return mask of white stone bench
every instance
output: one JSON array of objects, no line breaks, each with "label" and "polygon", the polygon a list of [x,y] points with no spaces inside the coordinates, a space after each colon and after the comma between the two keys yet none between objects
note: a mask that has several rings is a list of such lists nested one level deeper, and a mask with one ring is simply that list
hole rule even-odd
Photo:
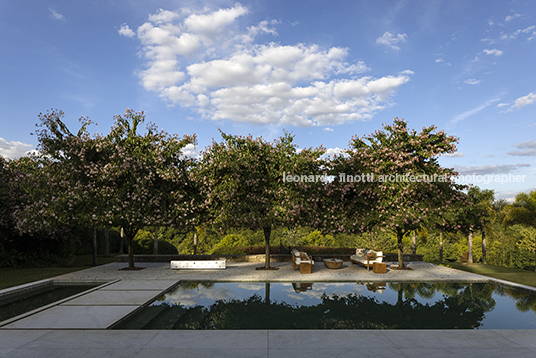
[{"label": "white stone bench", "polygon": [[196,260],[198,261],[190,260],[175,260],[171,262],[171,269],[226,269],[226,260]]}]

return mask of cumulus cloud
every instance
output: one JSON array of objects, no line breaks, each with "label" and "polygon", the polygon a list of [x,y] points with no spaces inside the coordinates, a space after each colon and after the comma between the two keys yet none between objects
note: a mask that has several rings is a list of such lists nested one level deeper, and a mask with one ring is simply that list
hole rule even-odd
[{"label": "cumulus cloud", "polygon": [[490,49],[484,49],[483,52],[484,53],[487,55],[491,55],[500,56],[503,54],[503,51],[497,49],[493,49],[489,50]]},{"label": "cumulus cloud", "polygon": [[10,159],[16,159],[20,157],[24,156],[33,149],[34,149],[34,145],[24,143],[17,141],[8,141],[0,137],[0,156]]},{"label": "cumulus cloud", "polygon": [[496,174],[500,174],[509,173],[518,169],[526,167],[530,167],[530,164],[526,163],[521,164],[513,164],[495,165],[473,166],[470,167],[462,166],[455,167],[455,170],[459,172],[461,176],[462,175],[479,175]]},{"label": "cumulus cloud", "polygon": [[400,50],[399,43],[406,43],[407,41],[407,36],[404,32],[404,34],[399,34],[395,36],[389,32],[385,32],[382,37],[376,39],[376,43],[379,44],[387,46],[394,50]]},{"label": "cumulus cloud", "polygon": [[529,105],[535,102],[536,100],[536,94],[531,92],[527,95],[516,99],[512,107],[514,109],[518,110],[525,106]]},{"label": "cumulus cloud", "polygon": [[346,151],[346,149],[342,149],[337,147],[333,148],[327,148],[325,153],[323,155],[324,158],[338,156],[343,155],[341,156],[348,157],[348,154],[344,151]]},{"label": "cumulus cloud", "polygon": [[517,110],[519,110],[524,107],[533,103],[536,102],[536,94],[532,92],[528,94],[528,95],[517,98],[512,105],[512,102],[508,103],[501,103],[496,107],[510,107],[500,113],[505,113]]},{"label": "cumulus cloud", "polygon": [[200,158],[200,153],[196,146],[193,144],[187,144],[181,151],[183,156],[186,156],[196,158]]},{"label": "cumulus cloud", "polygon": [[135,36],[135,32],[126,24],[122,24],[120,30],[118,30],[118,33],[123,36],[128,37],[133,37]]},{"label": "cumulus cloud", "polygon": [[142,44],[141,54],[146,60],[146,69],[137,73],[144,88],[157,93],[165,100],[173,104],[194,108],[201,116],[215,120],[228,120],[258,124],[286,124],[298,126],[329,125],[369,119],[378,111],[392,104],[391,98],[397,88],[409,81],[412,71],[404,71],[396,75],[388,75],[380,78],[357,76],[369,70],[364,61],[348,62],[348,49],[338,47],[324,48],[314,44],[281,45],[274,42],[255,43],[259,35],[277,36],[276,21],[264,21],[244,29],[238,19],[248,15],[248,9],[237,3],[234,7],[212,11],[205,9],[201,11],[186,9],[176,12],[161,10],[154,14],[134,32],[125,23],[119,33],[124,36],[135,34]]},{"label": "cumulus cloud", "polygon": [[506,154],[514,156],[536,156],[536,141],[534,140],[530,140],[521,143],[515,146],[516,147],[521,150],[507,152]]}]

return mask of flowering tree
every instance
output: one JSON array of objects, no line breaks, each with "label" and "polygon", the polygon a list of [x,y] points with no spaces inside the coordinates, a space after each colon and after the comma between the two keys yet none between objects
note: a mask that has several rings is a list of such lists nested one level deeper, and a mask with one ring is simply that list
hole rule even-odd
[{"label": "flowering tree", "polygon": [[[332,165],[332,172],[335,176],[334,181],[327,188],[331,195],[339,204],[334,203],[335,216],[343,219],[333,228],[340,231],[363,232],[370,230],[393,230],[397,235],[399,268],[404,268],[402,239],[407,234],[422,227],[443,227],[458,226],[455,222],[456,217],[451,208],[466,200],[466,195],[462,192],[463,186],[454,183],[451,177],[457,173],[450,169],[441,167],[437,161],[437,155],[455,152],[457,138],[446,135],[444,131],[435,132],[436,126],[425,128],[420,132],[407,130],[407,121],[395,118],[393,125],[384,125],[383,130],[360,138],[356,136],[350,142],[350,148],[346,153],[335,158]],[[324,222],[328,227],[332,223]]]},{"label": "flowering tree", "polygon": [[297,187],[304,188],[294,181],[290,182],[285,179],[292,173],[318,173],[320,163],[318,159],[323,153],[323,148],[302,150],[298,153],[292,142],[294,138],[287,133],[278,140],[271,143],[258,138],[234,136],[221,132],[224,141],[220,143],[213,142],[202,154],[202,158],[197,175],[205,190],[206,199],[205,206],[214,224],[224,229],[232,227],[244,227],[256,230],[263,230],[265,239],[265,250],[266,256],[264,269],[270,269],[270,237],[273,227],[284,224],[290,225],[299,223],[299,213],[302,212],[303,203]]},{"label": "flowering tree", "polygon": [[107,136],[91,136],[86,128],[90,120],[81,117],[82,126],[76,135],[72,134],[61,120],[64,114],[60,111],[52,111],[40,116],[42,130],[36,131],[40,142],[38,158],[43,164],[37,175],[28,176],[23,184],[33,201],[18,213],[20,231],[31,231],[39,228],[76,224],[81,226],[94,227],[109,224],[123,227],[128,245],[129,257],[129,270],[134,268],[132,241],[138,229],[144,226],[170,225],[179,221],[186,222],[195,214],[195,208],[190,200],[193,189],[188,172],[191,160],[181,155],[181,149],[188,144],[195,142],[195,137],[186,135],[181,138],[175,135],[171,136],[151,124],[147,126],[147,131],[143,136],[137,133],[138,126],[144,122],[145,114],[127,109],[123,116],[114,116],[115,124]]}]

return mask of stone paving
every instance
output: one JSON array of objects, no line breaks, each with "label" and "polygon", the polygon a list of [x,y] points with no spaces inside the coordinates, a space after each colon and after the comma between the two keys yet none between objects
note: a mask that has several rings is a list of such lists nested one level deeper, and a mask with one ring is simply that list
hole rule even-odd
[{"label": "stone paving", "polygon": [[225,270],[170,270],[170,263],[138,263],[134,264],[145,269],[133,271],[119,270],[127,266],[125,263],[114,263],[55,277],[56,280],[76,281],[83,280],[113,280],[117,279],[126,280],[202,280],[229,281],[261,281],[284,282],[333,281],[361,281],[365,282],[384,281],[473,281],[487,281],[489,277],[474,274],[424,262],[408,262],[407,266],[413,270],[394,270],[389,268],[396,263],[387,263],[387,274],[377,274],[363,267],[345,261],[341,269],[329,269],[321,262],[316,262],[311,274],[301,274],[298,270],[294,270],[291,264],[286,262],[273,262],[270,266],[279,268],[276,270],[255,270],[265,263],[247,262],[229,262]]},{"label": "stone paving", "polygon": [[[280,262],[271,263],[279,270],[255,270],[261,263],[231,263],[223,270],[171,270],[169,263],[135,263],[144,270],[124,271],[125,263],[114,263],[55,277],[54,281],[118,281],[0,328],[0,358],[23,357],[132,357],[136,358],[165,356],[196,357],[344,357],[357,354],[361,357],[417,357],[422,356],[437,357],[470,356],[503,357],[508,354],[517,357],[536,357],[536,330],[312,330],[177,331],[143,330],[109,330],[105,329],[124,316],[155,298],[162,292],[183,280],[299,282],[344,281],[369,282],[402,281],[445,281],[486,282],[491,278],[422,262],[407,263],[412,270],[402,271],[390,269],[384,274],[376,274],[346,261],[339,270],[329,270],[321,263],[316,262],[312,274],[301,274],[288,263]],[[532,289],[520,285],[516,286],[526,289]]]}]

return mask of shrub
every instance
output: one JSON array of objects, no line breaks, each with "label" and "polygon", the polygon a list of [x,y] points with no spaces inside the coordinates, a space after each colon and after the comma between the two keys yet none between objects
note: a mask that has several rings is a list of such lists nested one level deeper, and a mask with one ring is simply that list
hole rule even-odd
[{"label": "shrub", "polygon": [[[212,251],[212,255],[256,255],[265,253],[265,246],[260,246],[240,247],[236,246],[234,247],[222,247]],[[279,246],[275,247],[270,247],[270,254],[279,254]]]},{"label": "shrub", "polygon": [[[154,254],[154,233],[144,230],[139,230],[133,240],[133,248],[134,254]],[[165,254],[174,255],[178,254],[177,248],[172,244],[164,240],[158,240],[158,254]]]},{"label": "shrub", "polygon": [[301,247],[296,247],[298,250],[306,252],[309,256],[314,254],[318,255],[343,254],[350,254],[350,255],[355,253],[355,248],[328,247],[314,246],[299,246]]}]

